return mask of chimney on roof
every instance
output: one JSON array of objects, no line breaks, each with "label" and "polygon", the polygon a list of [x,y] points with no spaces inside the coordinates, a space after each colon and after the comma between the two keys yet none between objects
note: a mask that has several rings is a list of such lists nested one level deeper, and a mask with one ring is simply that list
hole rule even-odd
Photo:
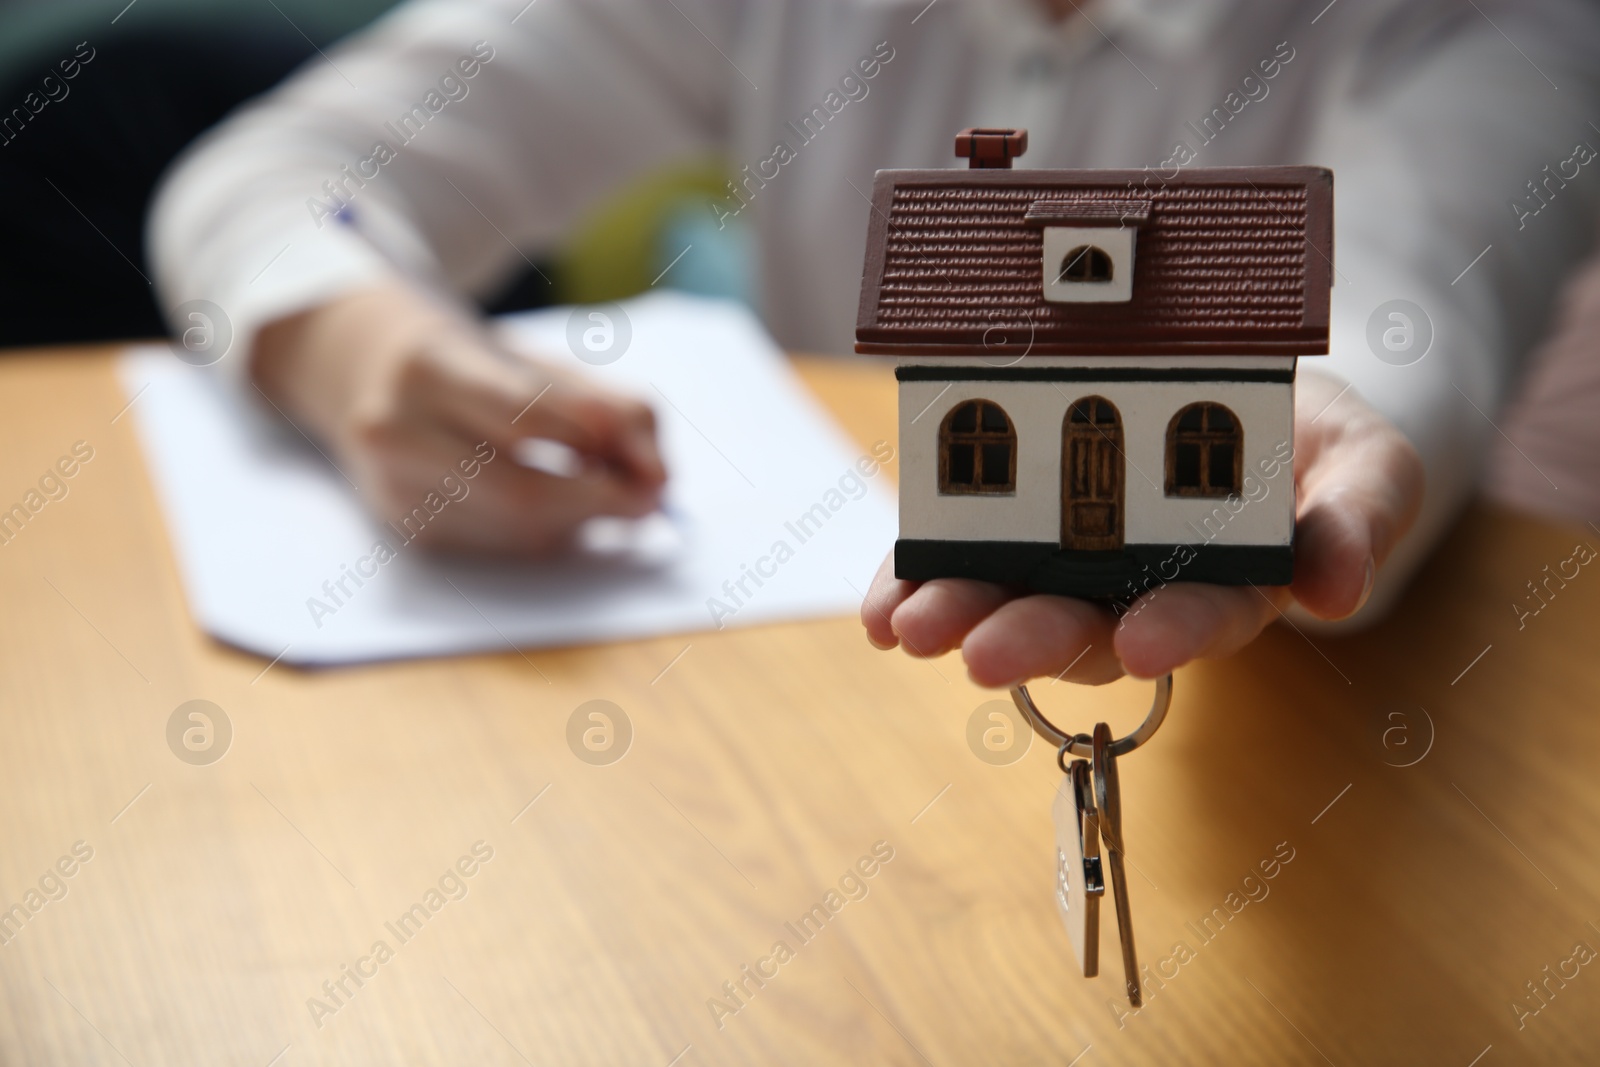
[{"label": "chimney on roof", "polygon": [[1012,167],[1012,160],[1024,154],[1027,148],[1027,131],[1023,129],[999,128],[967,128],[956,135],[955,149],[957,157],[968,159],[970,169],[1008,169]]}]

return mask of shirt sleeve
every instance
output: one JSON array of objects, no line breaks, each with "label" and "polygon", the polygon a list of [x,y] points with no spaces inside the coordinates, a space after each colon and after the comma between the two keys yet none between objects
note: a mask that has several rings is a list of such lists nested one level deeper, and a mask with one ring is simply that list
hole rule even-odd
[{"label": "shirt sleeve", "polygon": [[399,274],[456,294],[482,295],[554,242],[588,209],[611,190],[661,165],[706,155],[724,136],[730,79],[739,75],[717,55],[731,51],[738,20],[736,0],[423,0],[406,4],[344,45],[311,59],[282,86],[241,110],[190,148],[164,179],[151,215],[148,244],[163,307],[201,298],[217,305],[232,325],[233,349],[222,361],[239,374],[257,329],[274,319]]},{"label": "shirt sleeve", "polygon": [[1338,375],[1406,434],[1422,455],[1427,481],[1422,516],[1385,565],[1359,622],[1382,616],[1474,492],[1501,407],[1515,381],[1521,356],[1535,343],[1562,283],[1589,245],[1600,189],[1600,164],[1590,163],[1600,132],[1589,124],[1597,97],[1592,61],[1597,37],[1596,18],[1588,11],[1555,3],[1474,6],[1437,19],[1438,5],[1414,4],[1373,25],[1367,46],[1351,59],[1341,87],[1315,117],[1310,159],[1335,166],[1336,226],[1330,357],[1304,360],[1302,367]]}]

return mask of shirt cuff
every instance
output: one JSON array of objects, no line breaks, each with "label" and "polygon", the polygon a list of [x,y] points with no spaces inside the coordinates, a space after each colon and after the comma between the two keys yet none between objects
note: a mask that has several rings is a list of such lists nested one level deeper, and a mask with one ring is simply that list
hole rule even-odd
[{"label": "shirt cuff", "polygon": [[306,211],[251,213],[208,241],[173,241],[171,247],[184,249],[182,261],[157,247],[158,275],[163,283],[161,297],[180,358],[198,366],[214,366],[218,375],[236,388],[251,394],[249,364],[259,331],[269,323],[396,277],[426,276],[426,255],[419,264],[403,231],[385,222],[382,212],[350,210],[315,220]]}]

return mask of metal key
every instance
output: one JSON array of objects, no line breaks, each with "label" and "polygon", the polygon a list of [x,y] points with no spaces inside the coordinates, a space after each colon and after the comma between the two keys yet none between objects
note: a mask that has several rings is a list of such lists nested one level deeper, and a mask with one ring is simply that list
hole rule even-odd
[{"label": "metal key", "polygon": [[[1041,712],[1023,684],[1012,688],[1013,701],[1035,731],[1058,749],[1057,761],[1065,775],[1052,807],[1057,839],[1057,905],[1075,952],[1086,976],[1094,976],[1098,969],[1098,917],[1106,880],[1111,881],[1123,959],[1126,992],[1133,1007],[1142,1007],[1142,993],[1132,925],[1125,865],[1125,845],[1122,830],[1117,758],[1139,748],[1152,737],[1165,718],[1172,700],[1172,675],[1157,679],[1154,699],[1144,721],[1125,737],[1113,741],[1107,724],[1097,724],[1092,735],[1066,733]],[[1107,872],[1101,871],[1100,841],[1105,842]],[[1079,757],[1069,769],[1065,762],[1069,754]],[[1082,872],[1082,890],[1077,887],[1077,872]]]},{"label": "metal key", "polygon": [[1130,1002],[1135,1007],[1141,1007],[1142,998],[1131,918],[1131,913],[1124,860],[1125,846],[1121,824],[1120,787],[1115,756],[1111,751],[1112,736],[1108,724],[1098,723],[1092,733],[1094,809],[1100,837],[1105,841],[1109,871],[1123,959],[1125,983]]},{"label": "metal key", "polygon": [[1075,955],[1085,977],[1098,975],[1100,902],[1104,889],[1099,843],[1098,823],[1094,806],[1089,761],[1080,759],[1072,762],[1058,789],[1052,808],[1057,848],[1056,903]]}]

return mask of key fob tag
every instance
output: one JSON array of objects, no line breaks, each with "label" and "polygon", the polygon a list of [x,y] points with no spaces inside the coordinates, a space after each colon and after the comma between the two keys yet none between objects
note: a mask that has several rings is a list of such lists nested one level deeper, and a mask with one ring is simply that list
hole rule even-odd
[{"label": "key fob tag", "polygon": [[1072,762],[1067,776],[1062,779],[1052,807],[1057,849],[1056,888],[1055,895],[1058,913],[1066,928],[1073,951],[1085,977],[1094,977],[1098,974],[1100,901],[1105,889],[1100,852],[1098,821],[1095,817],[1089,762],[1079,759]]}]

